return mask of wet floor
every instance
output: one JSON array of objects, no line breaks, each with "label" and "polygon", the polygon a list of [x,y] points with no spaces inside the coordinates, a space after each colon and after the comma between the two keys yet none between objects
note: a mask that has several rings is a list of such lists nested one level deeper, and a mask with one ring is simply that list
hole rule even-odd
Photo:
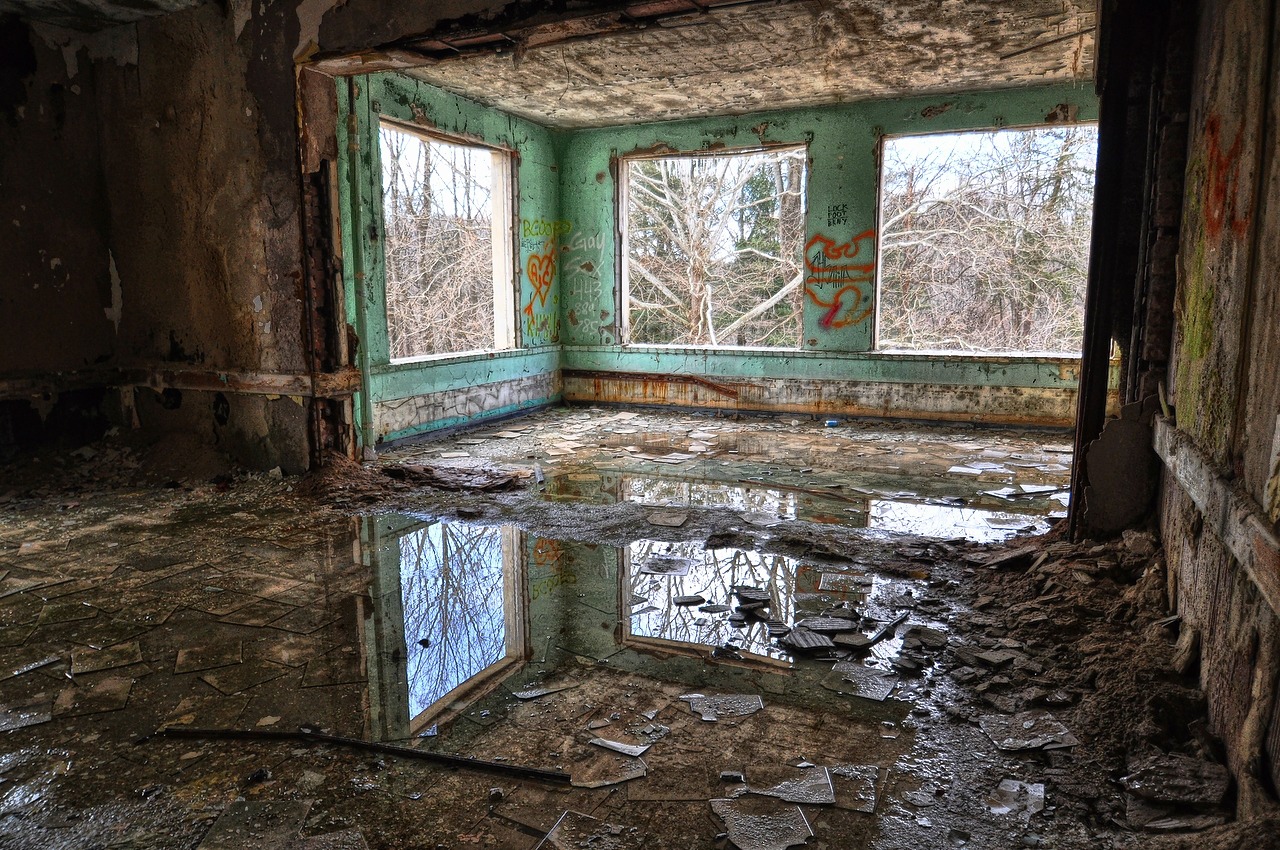
[{"label": "wet floor", "polygon": [[1117,794],[1091,792],[1113,779],[1111,761],[1098,768],[1073,712],[1093,698],[1094,678],[1059,644],[1023,631],[1060,625],[1078,635],[1104,628],[1104,613],[1066,594],[1077,587],[1107,595],[1116,576],[1134,574],[1132,552],[1040,542],[1020,603],[969,588],[997,573],[973,542],[1045,526],[1062,507],[1069,462],[1066,447],[1002,432],[836,428],[608,412],[563,411],[388,454],[383,463],[511,464],[529,472],[522,489],[492,493],[417,491],[396,496],[418,508],[351,515],[293,494],[295,482],[257,478],[184,490],[120,491],[49,500],[0,513],[0,847],[232,848],[495,847],[649,848],[1122,846]]},{"label": "wet floor", "polygon": [[478,458],[528,466],[544,481],[546,498],[608,504],[625,501],[646,505],[724,508],[747,512],[747,518],[761,524],[798,520],[885,531],[989,542],[1006,539],[1020,532],[1044,532],[1067,512],[1072,447],[1063,433],[1017,432],[1006,429],[911,428],[850,423],[827,427],[822,420],[766,418],[718,419],[714,417],[593,410],[542,414],[471,433],[462,439],[392,450],[385,458],[394,463],[419,460],[464,465]]}]

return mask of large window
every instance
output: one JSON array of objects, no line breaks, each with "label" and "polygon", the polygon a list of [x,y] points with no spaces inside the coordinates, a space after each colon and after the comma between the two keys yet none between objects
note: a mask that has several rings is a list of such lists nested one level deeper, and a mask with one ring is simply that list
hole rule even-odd
[{"label": "large window", "polygon": [[888,349],[994,352],[1080,352],[1093,195],[1097,126],[1076,125],[1027,129],[895,138],[884,140],[881,190],[879,348]]},{"label": "large window", "polygon": [[701,346],[765,346],[798,347],[801,338],[802,280],[802,246],[804,235],[806,152],[802,146],[743,152],[625,159],[620,204],[624,242],[624,311],[628,343]]},{"label": "large window", "polygon": [[385,241],[386,306],[390,356],[393,361],[464,352],[512,348],[515,344],[510,196],[511,156],[503,151],[441,139],[383,123],[380,128]]}]

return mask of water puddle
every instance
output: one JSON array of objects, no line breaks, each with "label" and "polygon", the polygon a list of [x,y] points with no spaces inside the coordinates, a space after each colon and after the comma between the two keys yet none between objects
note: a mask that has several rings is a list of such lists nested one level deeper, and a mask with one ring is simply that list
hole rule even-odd
[{"label": "water puddle", "polygon": [[996,542],[1024,532],[1044,533],[1065,513],[1066,484],[1015,483],[1012,471],[997,481],[1005,486],[993,490],[991,481],[974,481],[959,475],[917,479],[868,475],[816,475],[813,470],[768,472],[738,464],[703,461],[694,470],[644,469],[653,464],[636,460],[635,468],[571,467],[548,471],[543,496],[551,500],[605,504],[628,502],[654,507],[717,508],[737,511],[749,524],[765,527],[793,520],[936,537],[945,539],[961,537],[980,542]]},{"label": "water puddle", "polygon": [[722,678],[727,691],[744,664],[761,674],[792,677],[816,693],[883,701],[895,689],[897,658],[903,647],[902,612],[918,606],[928,593],[923,582],[744,549],[702,547],[701,543],[641,540],[622,548],[541,538],[513,528],[393,515],[363,520],[361,546],[375,577],[369,651],[372,726],[382,739],[404,739],[461,716],[481,728],[501,720],[499,709],[476,707],[491,697],[507,703],[537,699],[565,688],[544,686],[551,672],[570,662],[602,664],[689,685],[691,691],[711,693]]}]

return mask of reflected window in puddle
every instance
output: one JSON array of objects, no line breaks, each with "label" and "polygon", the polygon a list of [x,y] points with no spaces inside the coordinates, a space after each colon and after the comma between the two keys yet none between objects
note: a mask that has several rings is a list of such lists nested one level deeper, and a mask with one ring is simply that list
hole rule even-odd
[{"label": "reflected window in puddle", "polygon": [[[625,630],[628,643],[677,650],[695,648],[702,654],[711,648],[731,645],[742,654],[788,662],[791,656],[772,643],[765,623],[749,620],[745,628],[735,628],[728,619],[737,601],[733,592],[735,585],[763,589],[771,596],[768,618],[790,623],[794,616],[798,572],[803,570],[795,559],[739,549],[705,549],[697,542],[673,543],[645,540],[634,543],[626,550],[627,571],[624,586],[628,592],[629,616]],[[702,597],[703,604],[676,604],[679,598]]]},{"label": "reflected window in puddle", "polygon": [[525,655],[519,537],[514,529],[475,526],[461,523],[437,522],[404,534],[398,541],[410,716],[416,728],[458,698],[462,689],[479,684],[474,679],[491,676]]}]

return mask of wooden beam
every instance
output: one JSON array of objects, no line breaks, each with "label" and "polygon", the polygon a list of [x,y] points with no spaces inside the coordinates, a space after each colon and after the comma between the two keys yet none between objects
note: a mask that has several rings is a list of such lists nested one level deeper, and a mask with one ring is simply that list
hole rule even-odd
[{"label": "wooden beam", "polygon": [[0,399],[27,399],[83,389],[142,386],[158,391],[171,389],[262,395],[298,396],[309,398],[348,398],[361,387],[360,373],[355,367],[345,367],[336,371],[312,375],[289,373],[264,373],[248,371],[168,368],[131,367],[127,368],[83,370],[5,377],[0,377]]},{"label": "wooden beam", "polygon": [[1161,416],[1155,422],[1154,446],[1171,478],[1183,489],[1203,516],[1205,526],[1223,541],[1227,549],[1256,586],[1273,611],[1280,616],[1280,539],[1261,507],[1243,488],[1239,480],[1228,480],[1215,469],[1209,457],[1199,450],[1188,436]]}]

